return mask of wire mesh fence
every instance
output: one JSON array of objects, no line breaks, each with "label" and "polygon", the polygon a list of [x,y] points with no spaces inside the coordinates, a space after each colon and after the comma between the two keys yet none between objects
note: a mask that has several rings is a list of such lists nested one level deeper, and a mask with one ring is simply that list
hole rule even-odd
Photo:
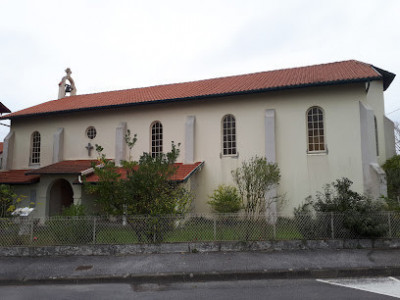
[{"label": "wire mesh fence", "polygon": [[343,239],[366,238],[400,238],[400,212],[356,213],[338,213],[296,214],[292,217],[278,216],[275,222],[271,222],[265,215],[247,216],[243,214],[194,214],[159,216],[154,217],[144,216],[118,216],[100,217],[96,216],[74,217],[52,217],[41,219],[26,217],[17,217],[0,219],[0,246],[16,246],[20,245],[31,246],[106,244],[134,244],[138,243],[155,244],[163,242],[224,241],[292,240],[303,239]]}]

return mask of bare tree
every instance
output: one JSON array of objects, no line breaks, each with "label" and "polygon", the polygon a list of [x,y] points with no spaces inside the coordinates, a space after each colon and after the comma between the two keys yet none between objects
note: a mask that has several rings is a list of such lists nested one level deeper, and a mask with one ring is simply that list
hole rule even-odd
[{"label": "bare tree", "polygon": [[395,142],[395,149],[397,154],[400,154],[400,122],[394,122],[394,126]]}]

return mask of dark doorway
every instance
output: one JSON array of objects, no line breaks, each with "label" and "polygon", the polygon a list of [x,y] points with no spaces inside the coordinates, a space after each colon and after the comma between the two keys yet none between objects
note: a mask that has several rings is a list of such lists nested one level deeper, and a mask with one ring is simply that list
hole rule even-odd
[{"label": "dark doorway", "polygon": [[73,202],[73,192],[72,188],[70,184],[67,180],[63,179],[57,179],[53,184],[50,190],[49,212],[49,216],[61,215],[63,207],[69,207]]}]

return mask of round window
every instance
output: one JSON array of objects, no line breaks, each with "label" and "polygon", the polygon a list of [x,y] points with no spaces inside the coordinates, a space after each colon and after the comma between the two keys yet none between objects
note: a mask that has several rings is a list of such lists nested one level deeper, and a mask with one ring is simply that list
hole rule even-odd
[{"label": "round window", "polygon": [[96,133],[97,133],[95,128],[92,126],[91,126],[87,128],[86,133],[86,134],[89,139],[94,139],[96,137]]}]

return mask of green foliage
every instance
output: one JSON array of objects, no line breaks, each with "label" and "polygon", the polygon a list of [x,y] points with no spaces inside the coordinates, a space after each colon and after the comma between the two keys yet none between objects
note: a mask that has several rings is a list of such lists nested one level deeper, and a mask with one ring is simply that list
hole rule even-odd
[{"label": "green foliage", "polygon": [[62,216],[70,217],[77,216],[86,216],[87,214],[87,209],[84,205],[78,204],[71,204],[70,206],[66,207],[63,208],[62,212]]},{"label": "green foliage", "polygon": [[96,184],[91,184],[84,181],[85,187],[87,192],[96,196],[95,200],[95,204],[98,205],[101,211],[113,215],[122,215],[123,211],[123,206],[125,203],[125,194],[124,181],[120,179],[121,174],[117,172],[118,169],[113,161],[109,160],[102,152],[103,148],[96,144],[96,150],[98,154],[98,159],[96,163],[92,164],[92,168],[94,168],[94,172],[98,177],[100,181]]},{"label": "green foliage", "polygon": [[392,207],[396,209],[396,210],[400,210],[399,200],[400,198],[400,155],[396,155],[386,161],[383,167],[386,173],[388,198],[392,200],[392,202],[389,201],[388,205],[392,204]]},{"label": "green foliage", "polygon": [[241,167],[233,171],[232,172],[233,178],[238,187],[239,193],[244,204],[244,210],[247,215],[259,213],[265,211],[267,203],[265,197],[266,193],[279,183],[280,177],[280,171],[277,164],[267,162],[266,158],[256,156],[247,161],[243,161]]},{"label": "green foliage", "polygon": [[331,184],[325,185],[323,192],[317,192],[315,201],[311,196],[306,198],[306,202],[294,210],[295,220],[299,224],[298,228],[302,233],[305,238],[312,238],[315,236],[330,236],[332,222],[337,236],[352,238],[357,237],[379,237],[384,235],[386,231],[384,223],[380,218],[377,213],[383,211],[384,207],[383,203],[377,200],[373,200],[366,196],[353,191],[350,188],[353,182],[347,178],[337,179],[337,180]]},{"label": "green foliage", "polygon": [[[85,183],[87,190],[91,193],[96,195],[96,203],[100,208],[102,212],[113,215],[120,215],[124,213],[124,206],[129,215],[146,215],[152,217],[147,219],[143,222],[129,222],[138,237],[140,242],[158,242],[162,240],[167,232],[173,228],[173,221],[165,223],[158,217],[161,215],[175,215],[180,214],[186,211],[192,199],[191,194],[182,186],[170,180],[176,172],[174,164],[180,152],[178,147],[171,141],[171,151],[154,156],[148,153],[143,153],[140,157],[139,161],[131,161],[131,154],[129,154],[129,161],[122,162],[123,168],[127,175],[127,179],[121,179],[120,169],[116,167],[114,162],[108,160],[102,152],[102,146],[95,145],[99,156],[98,162],[101,166],[93,166],[96,174],[99,178],[98,184],[93,184]],[[130,151],[131,151],[137,140],[136,135],[132,138],[129,129],[125,139]]]},{"label": "green foliage", "polygon": [[12,212],[16,209],[16,205],[20,200],[9,185],[1,184],[0,187],[0,218],[10,217]]},{"label": "green foliage", "polygon": [[353,182],[347,178],[341,178],[343,179],[338,179],[330,185],[325,185],[324,192],[317,192],[316,196],[316,200],[313,205],[316,211],[321,212],[345,212],[349,211],[366,212],[374,212],[383,210],[383,205],[381,201],[374,201],[370,198],[366,196],[353,191],[350,188]]},{"label": "green foliage", "polygon": [[55,244],[66,244],[68,245],[79,244],[83,245],[91,242],[93,238],[93,225],[89,219],[76,216],[74,217],[53,217],[46,222]]},{"label": "green foliage", "polygon": [[213,196],[210,196],[211,200],[207,202],[212,208],[214,212],[221,213],[235,213],[239,211],[242,207],[242,202],[236,187],[221,185],[214,191]]},{"label": "green foliage", "polygon": [[132,168],[128,170],[128,177],[126,183],[126,192],[128,196],[127,200],[128,206],[128,213],[132,214],[149,215],[154,216],[164,214],[176,214],[183,213],[190,199],[189,195],[184,188],[174,183],[170,182],[170,178],[176,173],[176,169],[173,165],[179,154],[179,150],[172,141],[171,151],[154,156],[148,153],[143,153],[138,162],[138,168]]}]

